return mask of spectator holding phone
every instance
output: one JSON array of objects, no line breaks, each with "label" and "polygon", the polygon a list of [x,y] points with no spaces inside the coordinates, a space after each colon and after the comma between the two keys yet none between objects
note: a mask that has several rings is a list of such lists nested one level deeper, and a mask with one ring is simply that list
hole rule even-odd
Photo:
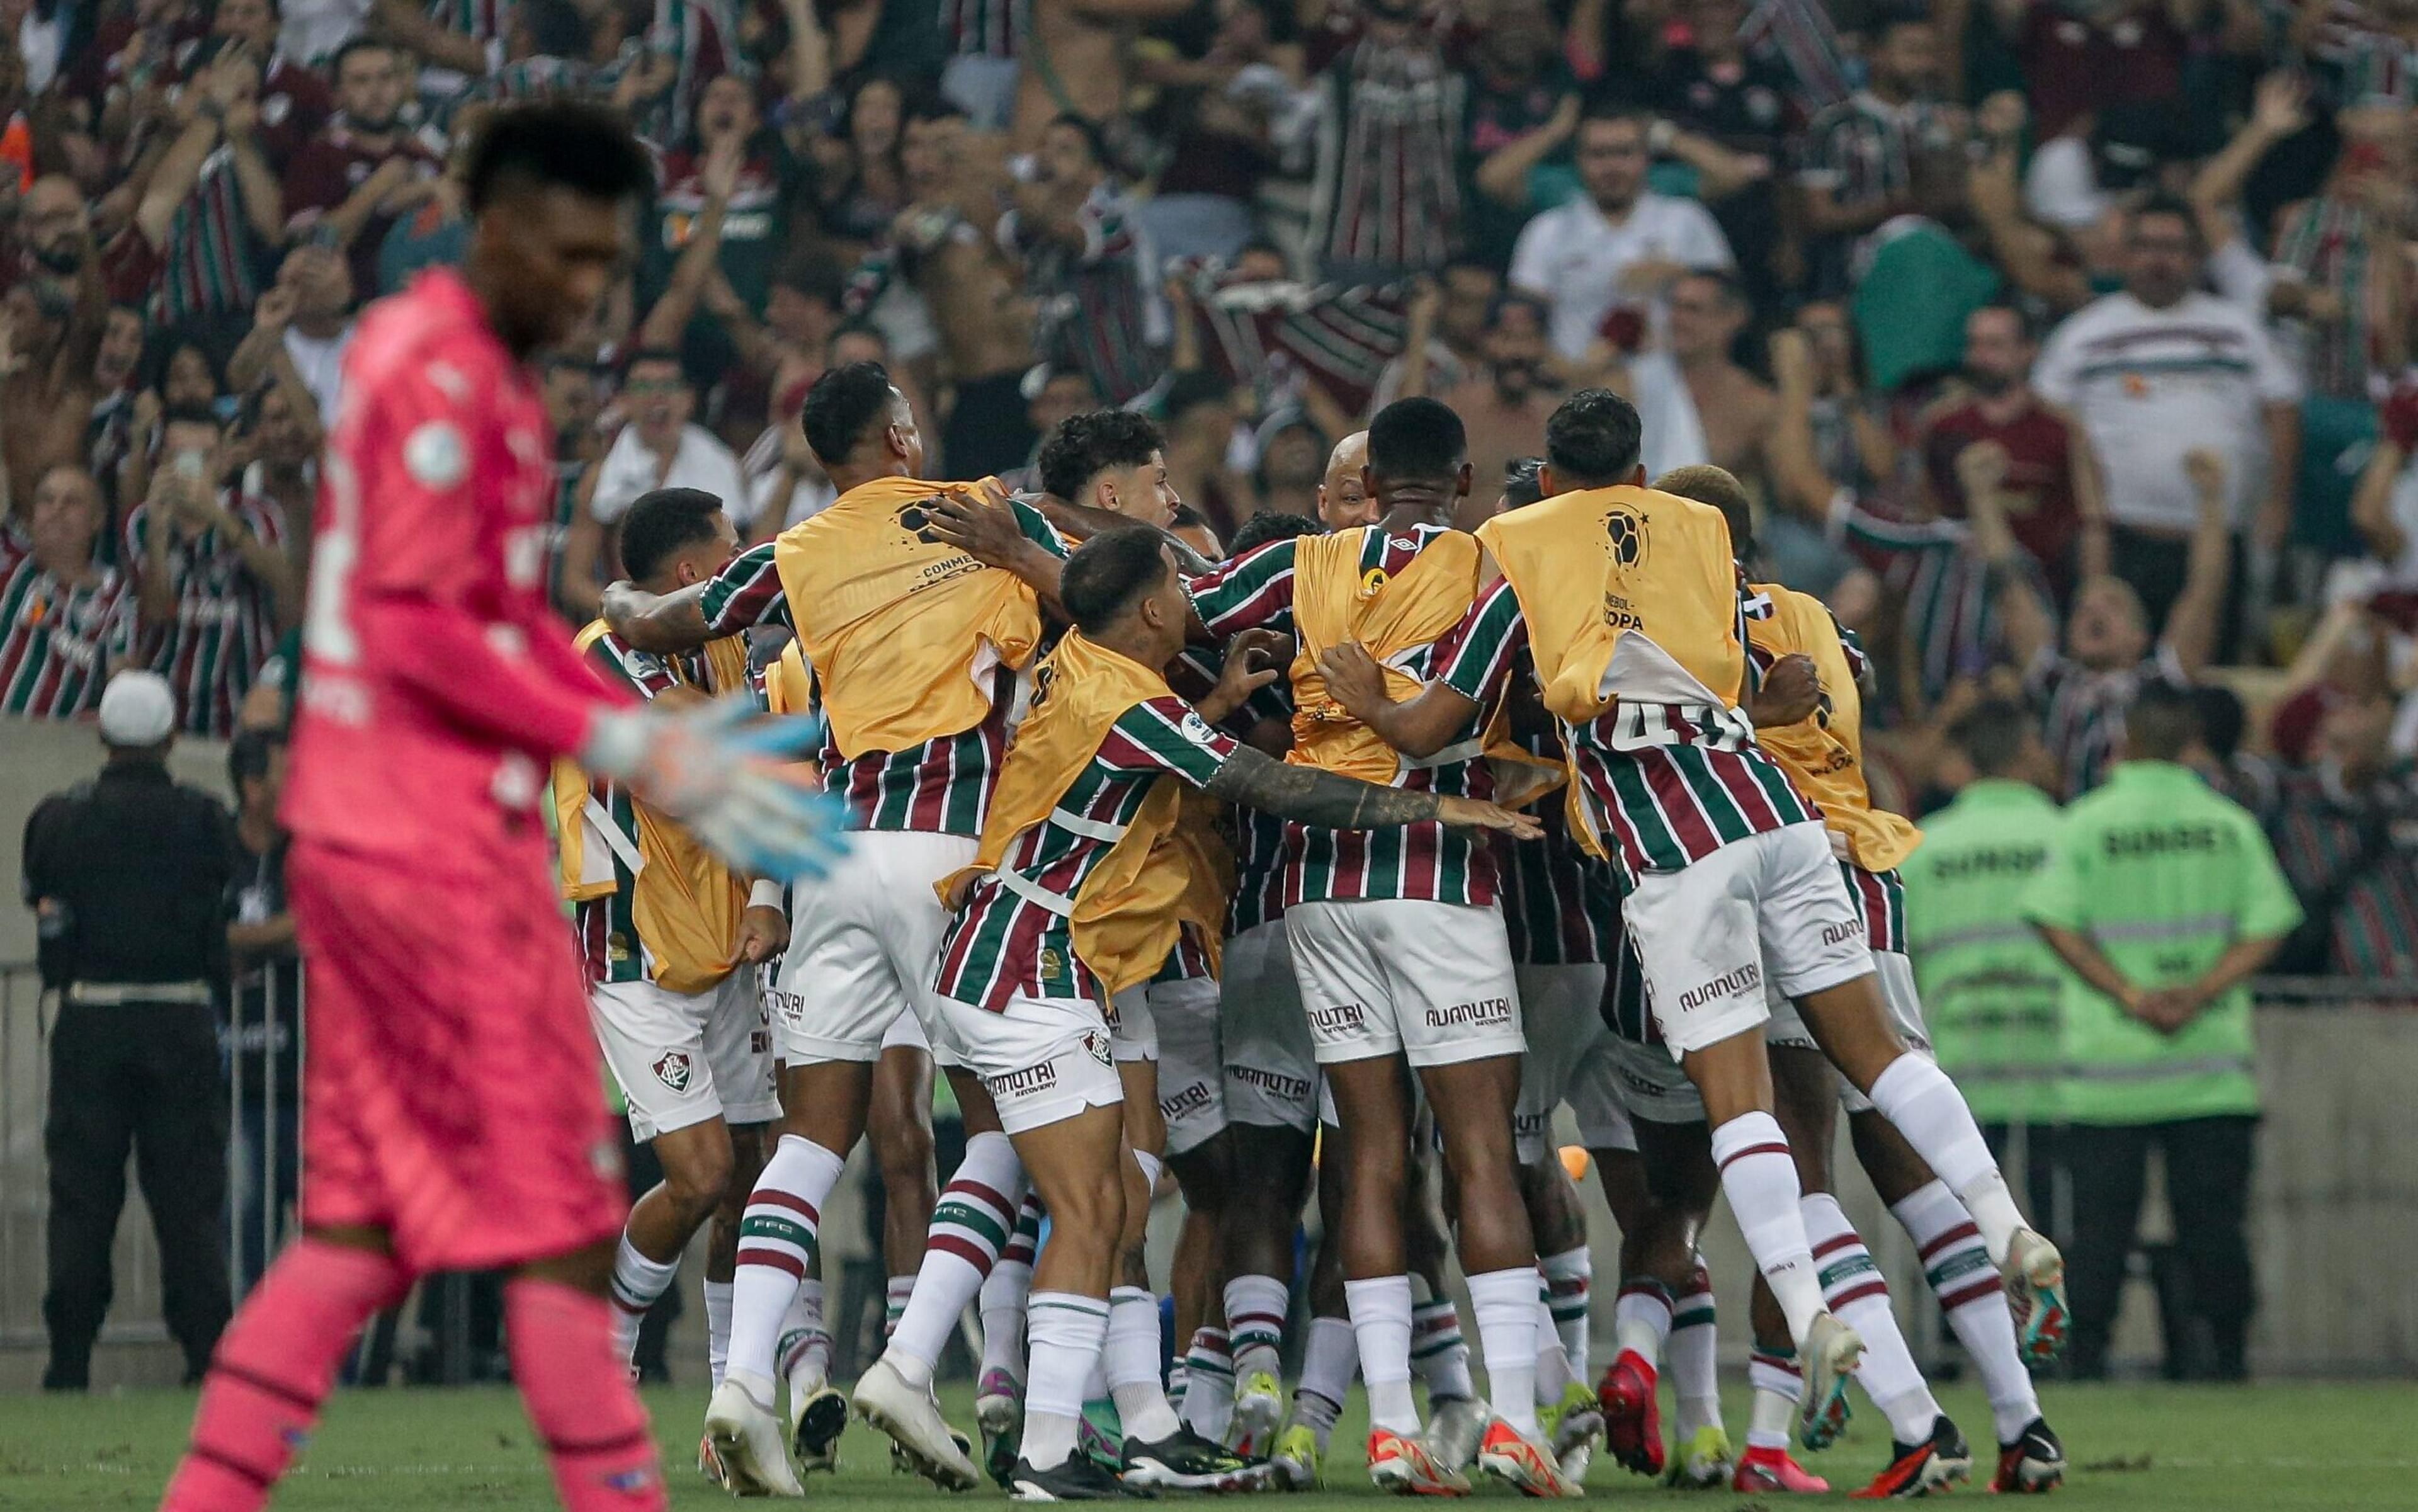
[{"label": "spectator holding phone", "polygon": [[177,408],[162,417],[162,454],[145,500],[125,521],[125,559],[136,565],[142,634],[137,660],[167,679],[177,697],[179,730],[213,739],[229,736],[251,682],[298,603],[298,577],[283,545],[285,524],[271,506],[220,486],[225,472],[223,422],[211,410]]}]

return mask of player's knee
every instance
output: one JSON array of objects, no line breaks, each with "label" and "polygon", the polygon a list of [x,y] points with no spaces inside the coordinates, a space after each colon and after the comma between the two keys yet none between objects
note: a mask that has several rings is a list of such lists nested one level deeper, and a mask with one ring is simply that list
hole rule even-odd
[{"label": "player's knee", "polygon": [[872,1138],[877,1164],[886,1188],[893,1191],[912,1191],[934,1181],[935,1140],[931,1130],[920,1119],[905,1118],[878,1124]]},{"label": "player's knee", "polygon": [[666,1165],[665,1181],[668,1195],[685,1226],[693,1228],[712,1218],[726,1203],[734,1190],[734,1163],[728,1148],[700,1150],[675,1165]]}]

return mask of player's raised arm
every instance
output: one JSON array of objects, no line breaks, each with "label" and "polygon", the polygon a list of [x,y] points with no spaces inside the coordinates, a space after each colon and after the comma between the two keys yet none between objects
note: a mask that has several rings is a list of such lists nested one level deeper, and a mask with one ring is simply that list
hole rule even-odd
[{"label": "player's raised arm", "polygon": [[775,545],[768,541],[742,551],[712,576],[670,593],[657,594],[622,580],[604,588],[602,614],[616,635],[639,651],[665,654],[694,650],[710,640],[763,624],[788,625],[788,604],[775,562]]}]

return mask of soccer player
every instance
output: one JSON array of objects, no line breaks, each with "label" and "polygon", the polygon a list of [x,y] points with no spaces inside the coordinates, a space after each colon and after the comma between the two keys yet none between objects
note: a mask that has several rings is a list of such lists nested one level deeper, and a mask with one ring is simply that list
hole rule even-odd
[{"label": "soccer player", "polygon": [[1182,584],[1159,532],[1128,527],[1094,537],[1066,563],[1057,592],[1076,626],[1043,666],[1035,700],[1004,769],[975,866],[948,881],[957,910],[942,945],[938,985],[948,1027],[972,1067],[981,1073],[1054,1224],[1036,1265],[1030,1308],[1030,1367],[1021,1452],[1010,1484],[1020,1500],[1110,1494],[1104,1472],[1075,1452],[1084,1381],[1099,1357],[1124,1423],[1128,1484],[1243,1486],[1236,1473],[1203,1481],[1178,1469],[1197,1452],[1158,1391],[1155,1301],[1133,1282],[1128,1204],[1147,1201],[1129,1145],[1102,1002],[1155,970],[1171,940],[1182,874],[1150,864],[1154,847],[1171,832],[1184,787],[1339,831],[1431,822],[1533,834],[1532,822],[1475,799],[1385,787],[1272,760],[1209,727],[1273,672],[1255,669],[1251,654],[1230,654],[1218,687],[1199,710],[1175,697],[1159,670],[1181,650],[1191,621]]},{"label": "soccer player", "polygon": [[[575,902],[593,1026],[606,1062],[627,1097],[633,1138],[651,1143],[665,1178],[633,1206],[615,1260],[612,1293],[622,1357],[631,1356],[643,1318],[676,1278],[681,1256],[698,1229],[716,1220],[704,1279],[713,1385],[727,1364],[739,1211],[727,1199],[750,1189],[762,1160],[759,1127],[778,1118],[769,1026],[755,968],[778,955],[788,936],[779,883],[759,880],[752,892],[675,824],[616,784],[559,762],[555,772],[564,895]],[[668,591],[712,575],[735,554],[738,533],[715,495],[691,489],[659,489],[639,496],[625,514],[620,549],[626,568],[651,591]],[[676,710],[747,690],[750,679],[745,636],[723,636],[689,657],[657,657],[630,649],[599,619],[575,640],[607,682],[660,708]],[[720,1478],[709,1446],[701,1453],[709,1474]]]},{"label": "soccer player", "polygon": [[1793,1001],[1827,1055],[1901,1132],[1976,1218],[1992,1261],[2027,1293],[2028,1333],[2043,1337],[2063,1325],[2062,1262],[2052,1245],[2027,1227],[1954,1086],[1891,1027],[1875,980],[1872,955],[1818,817],[1758,744],[1738,701],[1749,685],[1741,592],[1725,522],[1713,508],[1644,488],[1637,411],[1610,390],[1585,389],[1567,400],[1547,424],[1546,501],[1483,526],[1486,584],[1440,679],[1370,721],[1390,744],[1413,756],[1443,750],[1495,698],[1522,645],[1563,733],[1586,843],[1609,852],[1629,883],[1622,906],[1661,1031],[1705,1100],[1724,1190],[1783,1314],[1806,1372],[1805,1421],[1831,1413],[1863,1342],[1828,1309],[1803,1218],[1799,1178],[1774,1112],[1764,1038],[1767,978]]},{"label": "soccer player", "polygon": [[[1866,1489],[1875,1496],[1915,1496],[1968,1475],[1970,1454],[1954,1424],[1942,1414],[1897,1330],[1883,1281],[1863,1244],[1828,1190],[1834,1108],[1845,1107],[1860,1163],[1925,1260],[1990,1392],[2001,1451],[1997,1490],[2046,1490],[2063,1475],[2062,1448],[2043,1418],[1999,1286],[1968,1213],[1867,1097],[1835,1082],[1814,1038],[1786,1000],[1773,995],[1768,1040],[1777,1092],[1807,1192],[1803,1208],[1829,1301],[1867,1340],[1868,1356],[1859,1380],[1892,1424],[1892,1461]],[[1818,600],[1778,585],[1754,584],[1758,609],[1749,618],[1749,653],[1772,695],[1787,662],[1813,675],[1811,706],[1771,715],[1757,708],[1758,737],[1798,787],[1817,802],[1843,856],[1840,868],[1863,922],[1890,1020],[1914,1054],[1933,1058],[1905,942],[1904,892],[1897,871],[1921,838],[1910,822],[1873,806],[1860,760],[1861,688],[1869,674],[1860,649]],[[1741,564],[1754,559],[1752,512],[1744,488],[1722,469],[1697,466],[1667,474],[1656,486],[1722,510]],[[2035,1358],[2044,1361],[2058,1341],[2052,1336],[2036,1342]]]},{"label": "soccer player", "polygon": [[649,160],[616,115],[582,104],[546,103],[498,113],[472,147],[465,180],[473,230],[462,271],[436,270],[371,313],[346,356],[345,394],[327,456],[305,640],[305,672],[283,819],[294,834],[287,877],[298,934],[313,966],[301,1237],[273,1265],[222,1337],[197,1411],[191,1447],[165,1493],[166,1512],[248,1512],[260,1507],[308,1434],[354,1332],[429,1271],[503,1268],[513,1369],[563,1505],[574,1512],[651,1512],[667,1504],[646,1415],[615,1352],[607,1289],[625,1204],[577,963],[560,916],[540,810],[546,761],[570,755],[680,820],[730,863],[765,875],[803,875],[827,854],[821,800],[793,786],[722,722],[638,711],[596,679],[543,603],[543,548],[551,493],[544,414],[530,359],[589,315],[630,256],[631,201],[652,183]]},{"label": "soccer player", "polygon": [[[933,1400],[930,1373],[961,1310],[973,1297],[1016,1218],[1023,1175],[980,1081],[958,1066],[930,995],[930,974],[946,918],[931,887],[972,860],[1005,741],[1018,679],[1042,638],[1041,603],[1014,573],[990,570],[928,530],[935,496],[954,485],[919,482],[924,444],[907,402],[880,365],[863,361],[826,371],[807,392],[800,423],[839,497],[829,509],[740,556],[710,580],[661,597],[621,583],[607,589],[604,612],[616,634],[644,651],[681,651],[758,623],[788,624],[813,674],[831,735],[822,758],[829,787],[845,795],[855,846],[828,882],[795,898],[793,939],[780,974],[783,1133],[748,1203],[737,1269],[730,1369],[707,1415],[707,1434],[742,1486],[798,1494],[773,1408],[783,1322],[818,1252],[818,1217],[865,1125],[876,1062],[901,1014],[919,1014],[967,1118],[968,1150],[938,1205],[915,1290],[884,1354],[857,1382],[857,1411],[897,1441],[917,1469],[954,1489],[971,1488],[978,1474]],[[1064,547],[1039,513],[1012,503],[1004,508],[1020,538],[1054,561]],[[791,1401],[792,1439],[809,1403]]]},{"label": "soccer player", "polygon": [[[1530,1225],[1517,1177],[1511,1125],[1523,1039],[1490,852],[1432,826],[1365,836],[1289,829],[1286,924],[1314,1043],[1345,1134],[1344,1275],[1371,1404],[1370,1474],[1381,1487],[1411,1492],[1466,1489],[1457,1467],[1440,1463],[1423,1437],[1409,1388],[1413,1314],[1400,1225],[1412,1104],[1404,1065],[1417,1073],[1431,1107],[1459,1206],[1461,1256],[1476,1308],[1494,1414],[1479,1447],[1480,1467],[1537,1493],[1562,1495],[1569,1485],[1540,1436],[1533,1395],[1538,1286]],[[1426,791],[1490,797],[1494,783],[1476,710],[1423,760],[1405,761],[1327,694],[1315,667],[1318,653],[1344,640],[1364,639],[1413,688],[1476,589],[1477,542],[1446,524],[1471,484],[1458,416],[1423,397],[1395,402],[1371,420],[1366,482],[1382,513],[1374,526],[1273,543],[1189,586],[1199,621],[1214,636],[1263,626],[1294,631],[1304,647],[1294,664],[1296,762]]]}]

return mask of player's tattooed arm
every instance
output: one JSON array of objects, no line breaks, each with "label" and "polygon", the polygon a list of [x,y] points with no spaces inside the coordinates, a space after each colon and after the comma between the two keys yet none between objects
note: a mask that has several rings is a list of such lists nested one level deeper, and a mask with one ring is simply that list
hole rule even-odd
[{"label": "player's tattooed arm", "polygon": [[1064,559],[1024,534],[1002,494],[990,497],[967,489],[940,494],[924,505],[925,537],[956,546],[985,565],[1011,572],[1033,589],[1049,614],[1062,621],[1067,619],[1058,595]]},{"label": "player's tattooed arm", "polygon": [[1479,703],[1442,680],[1429,683],[1412,699],[1397,702],[1387,694],[1382,668],[1359,643],[1344,641],[1321,654],[1318,668],[1334,701],[1400,752],[1421,758],[1434,755],[1461,738],[1480,712]]},{"label": "player's tattooed arm", "polygon": [[604,591],[602,612],[613,633],[634,648],[646,652],[669,653],[695,649],[712,638],[703,605],[704,583],[696,584],[666,595],[652,594],[625,580],[608,585]]},{"label": "player's tattooed arm", "polygon": [[1246,745],[1231,754],[1204,789],[1207,794],[1319,828],[1344,830],[1389,828],[1434,819],[1459,828],[1502,831],[1521,839],[1538,838],[1541,832],[1532,817],[1475,800],[1382,787],[1331,771],[1277,761]]}]

